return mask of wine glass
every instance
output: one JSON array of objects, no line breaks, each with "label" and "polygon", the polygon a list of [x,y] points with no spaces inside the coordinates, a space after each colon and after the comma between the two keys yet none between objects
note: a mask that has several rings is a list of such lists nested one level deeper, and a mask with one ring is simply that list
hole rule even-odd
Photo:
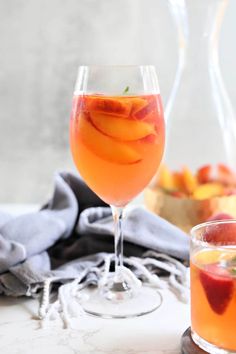
[{"label": "wine glass", "polygon": [[138,316],[151,312],[157,308],[161,302],[160,294],[156,290],[143,285],[138,289],[127,278],[127,270],[123,264],[123,245],[122,222],[124,210],[128,203],[146,187],[156,172],[161,161],[164,149],[165,133],[163,111],[156,72],[154,66],[80,66],[78,72],[77,81],[75,87],[70,124],[70,145],[75,164],[79,172],[89,187],[104,201],[111,206],[115,227],[115,271],[111,273],[109,282],[104,288],[93,291],[88,301],[83,302],[83,306],[86,312],[99,316],[113,318],[122,318]]}]

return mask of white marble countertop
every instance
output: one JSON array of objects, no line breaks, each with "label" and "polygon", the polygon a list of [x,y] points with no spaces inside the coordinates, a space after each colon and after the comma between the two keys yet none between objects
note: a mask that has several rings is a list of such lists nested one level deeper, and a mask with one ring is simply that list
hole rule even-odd
[{"label": "white marble countertop", "polygon": [[85,317],[72,320],[72,328],[63,330],[61,322],[50,321],[45,328],[41,329],[40,323],[36,318],[38,306],[37,300],[23,298],[20,299],[0,297],[0,354],[40,354],[44,353],[53,354],[93,354],[180,354],[180,341],[181,335],[189,325],[189,305],[183,304],[177,301],[174,295],[165,290],[162,293],[164,299],[163,303],[159,309],[152,313],[144,316],[132,319],[124,319],[118,320],[102,319],[86,315]]},{"label": "white marble countertop", "polygon": [[[184,304],[178,301],[174,294],[167,290],[162,290],[163,300],[161,307],[152,313],[141,317],[130,319],[102,319],[87,315],[83,318],[74,319],[72,322],[72,328],[63,330],[61,322],[50,321],[44,329],[40,328],[40,323],[36,318],[38,307],[38,303],[36,299],[20,298],[12,298],[0,297],[0,354],[7,354],[93,354],[180,354],[180,341],[181,335],[190,324],[189,313],[189,304]],[[16,211],[23,211],[23,207],[19,207],[4,206],[5,210]],[[25,207],[24,210],[32,210],[32,208]]]}]

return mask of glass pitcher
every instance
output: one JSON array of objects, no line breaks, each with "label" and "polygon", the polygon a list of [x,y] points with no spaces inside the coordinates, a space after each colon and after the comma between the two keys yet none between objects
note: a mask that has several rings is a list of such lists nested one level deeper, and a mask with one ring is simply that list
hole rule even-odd
[{"label": "glass pitcher", "polygon": [[166,148],[162,167],[151,188],[147,192],[146,199],[148,208],[188,231],[193,226],[220,212],[227,212],[236,218],[236,120],[220,73],[218,51],[218,42],[221,25],[228,1],[224,0],[169,0],[169,6],[177,27],[179,50],[179,62],[174,84],[165,111],[165,115],[167,123]]},{"label": "glass pitcher", "polygon": [[170,8],[178,28],[179,56],[179,65],[173,89],[166,108],[167,130],[167,147],[164,161],[172,168],[178,168],[184,164],[195,170],[205,164],[225,163],[236,169],[236,123],[234,114],[220,73],[218,51],[218,40],[222,21],[228,0],[169,0]]}]

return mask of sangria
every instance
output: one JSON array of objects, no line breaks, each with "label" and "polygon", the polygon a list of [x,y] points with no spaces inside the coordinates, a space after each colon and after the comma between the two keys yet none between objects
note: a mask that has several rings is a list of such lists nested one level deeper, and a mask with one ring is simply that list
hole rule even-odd
[{"label": "sangria", "polygon": [[74,160],[79,171],[86,182],[104,201],[111,205],[120,206],[124,206],[138,194],[143,190],[155,173],[160,163],[162,157],[164,145],[164,123],[160,95],[120,96],[114,96],[96,95],[93,94],[89,95],[75,95],[73,103],[73,111],[71,119],[71,147]]},{"label": "sangria", "polygon": [[191,323],[193,340],[201,347],[209,353],[236,353],[235,319],[236,305],[236,220],[225,220],[205,223],[197,226],[192,230],[191,251]]}]

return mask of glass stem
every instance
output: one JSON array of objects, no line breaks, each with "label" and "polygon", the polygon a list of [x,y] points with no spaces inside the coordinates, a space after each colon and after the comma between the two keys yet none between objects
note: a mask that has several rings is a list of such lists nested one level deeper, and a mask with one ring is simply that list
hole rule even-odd
[{"label": "glass stem", "polygon": [[122,228],[123,224],[123,214],[124,208],[122,207],[118,207],[112,206],[111,205],[114,222],[114,232],[115,252],[115,281],[117,282],[121,282],[123,281],[122,277],[123,257],[123,232]]}]

